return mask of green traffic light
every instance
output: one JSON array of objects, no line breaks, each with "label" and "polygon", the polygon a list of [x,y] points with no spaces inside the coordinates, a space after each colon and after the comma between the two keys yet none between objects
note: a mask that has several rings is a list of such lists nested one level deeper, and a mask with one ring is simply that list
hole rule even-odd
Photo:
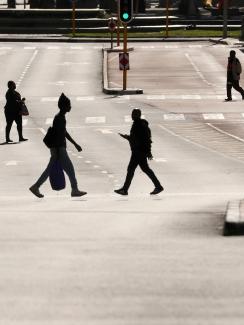
[{"label": "green traffic light", "polygon": [[127,13],[123,13],[123,18],[124,20],[128,20],[129,16],[129,14]]}]

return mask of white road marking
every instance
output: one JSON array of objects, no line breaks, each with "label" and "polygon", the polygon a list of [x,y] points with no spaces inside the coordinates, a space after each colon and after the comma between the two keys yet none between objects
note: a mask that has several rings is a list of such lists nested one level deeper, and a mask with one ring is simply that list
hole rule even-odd
[{"label": "white road marking", "polygon": [[86,117],[85,122],[86,123],[105,123],[106,121],[106,117],[104,116],[98,116],[94,117]]},{"label": "white road marking", "polygon": [[165,45],[164,47],[167,49],[177,49],[180,47],[177,45]]},{"label": "white road marking", "polygon": [[100,166],[98,165],[93,165],[93,167],[97,169],[98,168],[100,168]]},{"label": "white road marking", "polygon": [[104,170],[100,172],[103,174],[108,174],[108,172]]},{"label": "white road marking", "polygon": [[51,125],[53,122],[53,118],[47,118],[45,122],[46,125]]},{"label": "white road marking", "polygon": [[184,100],[188,100],[197,99],[195,100],[200,99],[201,99],[201,96],[199,95],[182,95],[182,99]]},{"label": "white road marking", "polygon": [[25,126],[27,125],[28,121],[28,119],[23,119],[22,121],[22,125]]},{"label": "white road marking", "polygon": [[40,132],[44,135],[46,135],[46,131],[42,128],[38,128]]},{"label": "white road marking", "polygon": [[30,46],[26,46],[25,45],[24,50],[35,50],[37,48],[35,47]]},{"label": "white road marking", "polygon": [[173,121],[178,120],[185,120],[185,118],[184,114],[176,114],[172,113],[174,114],[170,113],[172,114],[164,114],[164,120],[175,120]]},{"label": "white road marking", "polygon": [[48,46],[47,49],[50,50],[57,50],[61,48],[58,46]]},{"label": "white road marking", "polygon": [[149,100],[165,100],[166,98],[166,96],[164,95],[153,95],[145,97]]},{"label": "white road marking", "polygon": [[224,115],[221,113],[210,113],[206,114],[202,114],[203,118],[206,120],[216,120],[221,119],[221,120],[225,119]]},{"label": "white road marking", "polygon": [[18,88],[25,75],[30,67],[36,56],[38,52],[38,50],[36,50],[33,54],[25,67],[24,71],[22,72],[20,77],[16,83],[17,87],[18,85]]},{"label": "white road marking", "polygon": [[229,133],[215,126],[210,123],[207,123],[207,125],[219,132],[223,134],[228,135],[228,136],[237,140],[243,143],[244,143],[244,139],[243,139],[239,137]]},{"label": "white road marking", "polygon": [[0,50],[12,50],[14,48],[10,47],[0,47]]},{"label": "white road marking", "polygon": [[208,86],[212,86],[212,84],[208,82],[201,72],[197,66],[193,61],[189,54],[187,53],[185,53],[185,55],[188,60],[193,67],[196,72],[202,81],[208,85]]},{"label": "white road marking", "polygon": [[16,166],[18,163],[18,161],[16,161],[12,160],[14,161],[9,161],[5,162],[5,165],[8,166]]},{"label": "white road marking", "polygon": [[77,97],[76,100],[79,101],[92,101],[96,98],[93,96],[84,96],[82,97]]},{"label": "white road marking", "polygon": [[154,161],[158,163],[165,162],[166,162],[168,161],[164,158],[153,158]]},{"label": "white road marking", "polygon": [[43,102],[57,102],[58,101],[58,97],[42,97],[41,100]]},{"label": "white road marking", "polygon": [[87,160],[86,159],[85,163],[90,164],[91,164],[91,161]]},{"label": "white road marking", "polygon": [[70,49],[75,50],[81,50],[85,48],[81,46],[80,46],[71,46]]},{"label": "white road marking", "polygon": [[109,129],[96,129],[96,131],[98,131],[102,133],[103,134],[111,134],[114,132]]}]

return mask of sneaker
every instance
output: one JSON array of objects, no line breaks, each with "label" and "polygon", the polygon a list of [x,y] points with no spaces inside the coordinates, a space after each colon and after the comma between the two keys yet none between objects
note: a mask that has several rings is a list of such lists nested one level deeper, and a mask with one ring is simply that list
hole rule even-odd
[{"label": "sneaker", "polygon": [[78,190],[79,189],[72,189],[71,196],[74,197],[79,197],[83,196],[87,194],[87,192]]},{"label": "sneaker", "polygon": [[19,142],[27,141],[29,140],[25,138],[21,138],[20,137]]},{"label": "sneaker", "polygon": [[154,195],[158,194],[164,190],[165,189],[161,186],[159,187],[155,187],[155,189],[149,194]]},{"label": "sneaker", "polygon": [[115,193],[122,195],[128,195],[128,191],[124,190],[126,189],[120,188],[122,189],[114,190]]},{"label": "sneaker", "polygon": [[226,98],[225,100],[226,102],[231,101],[232,101],[232,98]]},{"label": "sneaker", "polygon": [[33,185],[33,187],[32,185],[29,189],[33,194],[39,198],[43,198],[44,196],[44,195],[40,193],[39,188]]}]

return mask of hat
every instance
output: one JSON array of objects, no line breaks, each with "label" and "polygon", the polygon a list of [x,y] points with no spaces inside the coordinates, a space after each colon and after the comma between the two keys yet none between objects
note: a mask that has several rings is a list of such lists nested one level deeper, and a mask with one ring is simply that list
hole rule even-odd
[{"label": "hat", "polygon": [[70,99],[62,93],[59,98],[58,102],[58,106],[60,109],[68,105],[70,105]]}]

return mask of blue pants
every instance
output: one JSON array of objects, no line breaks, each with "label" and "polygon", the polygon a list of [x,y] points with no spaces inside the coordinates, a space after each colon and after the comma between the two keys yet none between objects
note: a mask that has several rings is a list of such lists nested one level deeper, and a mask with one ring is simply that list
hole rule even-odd
[{"label": "blue pants", "polygon": [[71,184],[71,188],[73,189],[77,189],[78,188],[74,168],[72,163],[68,155],[65,147],[61,147],[57,148],[50,148],[51,156],[50,160],[46,168],[40,177],[34,185],[38,187],[38,188],[46,181],[49,176],[50,169],[52,165],[53,162],[58,159],[60,161],[65,172],[68,176]]}]

